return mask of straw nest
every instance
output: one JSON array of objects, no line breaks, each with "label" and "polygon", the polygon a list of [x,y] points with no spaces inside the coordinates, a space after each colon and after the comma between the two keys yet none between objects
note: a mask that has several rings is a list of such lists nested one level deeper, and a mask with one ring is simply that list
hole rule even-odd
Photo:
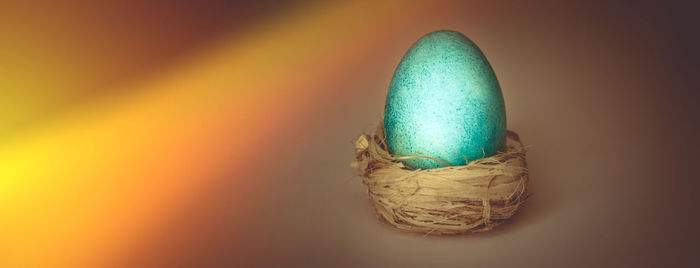
[{"label": "straw nest", "polygon": [[395,156],[388,153],[383,125],[381,123],[374,135],[361,135],[356,142],[356,157],[351,166],[359,171],[377,217],[382,221],[401,231],[431,234],[456,234],[489,231],[514,215],[527,196],[528,178],[525,149],[516,133],[508,130],[506,146],[503,151],[493,156],[472,161],[463,166],[451,166],[425,170],[408,168],[401,163],[401,160],[425,156]]}]

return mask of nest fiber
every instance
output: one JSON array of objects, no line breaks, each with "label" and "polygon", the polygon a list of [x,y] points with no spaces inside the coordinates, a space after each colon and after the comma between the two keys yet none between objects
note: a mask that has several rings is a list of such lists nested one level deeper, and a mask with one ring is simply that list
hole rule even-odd
[{"label": "nest fiber", "polygon": [[441,160],[423,156],[394,156],[388,152],[383,125],[381,123],[374,135],[361,135],[356,142],[356,157],[352,164],[361,174],[376,215],[380,220],[401,231],[435,234],[455,234],[488,231],[513,216],[527,196],[528,178],[525,150],[516,132],[507,131],[507,140],[505,148],[496,155],[471,161],[463,166],[449,166],[426,170],[410,169],[402,164],[401,160],[420,157]]}]

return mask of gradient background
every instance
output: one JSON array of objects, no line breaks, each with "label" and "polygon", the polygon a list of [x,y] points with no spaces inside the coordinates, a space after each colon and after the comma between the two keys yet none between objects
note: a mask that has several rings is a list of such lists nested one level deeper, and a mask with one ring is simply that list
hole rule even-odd
[{"label": "gradient background", "polygon": [[[697,8],[685,3],[636,1],[625,3],[559,2],[385,1],[256,3],[110,0],[106,1],[4,1],[0,2],[0,267],[296,267],[490,267],[693,266],[698,249],[698,136],[698,37]],[[489,59],[501,83],[507,107],[509,129],[516,130],[531,149],[528,155],[534,195],[514,218],[493,232],[459,237],[427,237],[393,231],[376,220],[359,179],[348,165],[353,157],[353,139],[363,131],[371,131],[381,119],[388,83],[403,53],[423,34],[440,28],[462,31],[479,45]]]}]

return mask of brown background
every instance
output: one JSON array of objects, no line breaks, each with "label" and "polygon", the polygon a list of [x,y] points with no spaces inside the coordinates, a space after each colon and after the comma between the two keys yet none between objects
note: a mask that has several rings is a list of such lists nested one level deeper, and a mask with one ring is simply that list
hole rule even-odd
[{"label": "brown background", "polygon": [[[697,10],[691,4],[642,1],[624,3],[554,2],[523,2],[450,4],[449,11],[418,17],[401,32],[389,34],[391,40],[374,43],[365,53],[360,65],[348,67],[346,75],[317,86],[335,88],[317,108],[321,115],[312,122],[288,130],[304,137],[282,149],[277,168],[258,172],[255,179],[292,183],[271,184],[277,194],[241,222],[241,215],[229,215],[220,210],[183,212],[182,221],[161,235],[177,236],[179,228],[196,228],[198,220],[220,222],[221,226],[206,228],[191,237],[184,237],[167,246],[136,253],[132,263],[142,265],[150,263],[195,266],[233,266],[244,263],[266,266],[312,267],[490,267],[693,266],[697,249],[698,155],[697,60],[698,37]],[[382,118],[386,91],[394,68],[411,43],[425,33],[440,29],[451,29],[463,32],[480,46],[492,64],[501,84],[507,106],[508,128],[517,132],[531,148],[528,155],[533,195],[516,216],[493,232],[453,237],[430,237],[396,232],[378,222],[372,212],[362,184],[349,165],[353,157],[353,140],[363,131],[370,132]],[[223,226],[235,221],[237,230],[228,234]],[[202,202],[221,203],[219,199]]]},{"label": "brown background", "polygon": [[[298,264],[318,266],[474,267],[495,266],[527,267],[616,266],[690,266],[697,247],[697,167],[697,89],[690,82],[697,79],[697,58],[688,53],[697,48],[697,39],[698,25],[688,24],[694,8],[684,5],[647,2],[630,2],[626,4],[595,4],[523,3],[479,5],[489,17],[474,25],[457,10],[435,21],[421,23],[390,44],[377,44],[378,54],[336,86],[351,88],[364,98],[346,107],[324,108],[333,128],[309,142],[309,167],[290,173],[288,179],[303,182],[284,199],[280,223],[285,226],[267,241],[278,249],[270,254],[271,262],[281,265]],[[518,132],[531,149],[528,155],[533,195],[517,216],[494,232],[460,237],[426,237],[392,231],[375,220],[359,180],[347,166],[352,157],[352,140],[362,130],[369,131],[381,119],[386,91],[393,69],[411,42],[424,33],[441,28],[460,30],[479,44],[497,72],[507,105],[508,127]],[[331,123],[342,118],[343,125]],[[460,8],[476,8],[472,4]]]}]

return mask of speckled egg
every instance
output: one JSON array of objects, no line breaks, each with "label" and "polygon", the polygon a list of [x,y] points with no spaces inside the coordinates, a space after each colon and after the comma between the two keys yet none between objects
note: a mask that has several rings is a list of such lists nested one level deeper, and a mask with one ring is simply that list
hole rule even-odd
[{"label": "speckled egg", "polygon": [[[506,119],[504,102],[499,84],[492,68],[483,53],[470,39],[458,32],[445,30],[429,33],[418,40],[403,57],[396,70],[391,82],[386,102],[384,123],[388,148],[392,154],[402,156],[420,155],[438,158],[452,165],[464,165],[469,161],[495,154],[504,147],[506,131]],[[440,162],[424,158],[404,160],[405,165],[412,168],[428,169],[446,166]]]}]

